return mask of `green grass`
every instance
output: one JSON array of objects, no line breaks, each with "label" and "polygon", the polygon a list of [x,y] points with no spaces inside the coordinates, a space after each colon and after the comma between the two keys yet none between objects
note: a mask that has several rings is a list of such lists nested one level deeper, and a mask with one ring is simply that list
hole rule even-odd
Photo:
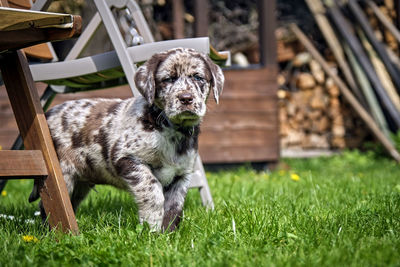
[{"label": "green grass", "polygon": [[[0,213],[14,215],[16,220],[0,218],[0,266],[33,266],[37,265],[52,266],[98,265],[137,266],[400,266],[400,167],[390,160],[356,152],[347,152],[340,156],[305,160],[284,160],[284,164],[291,167],[287,170],[279,170],[271,173],[257,172],[245,166],[235,170],[207,173],[216,207],[214,211],[208,212],[201,206],[198,192],[194,189],[189,192],[184,213],[185,218],[177,232],[164,234],[150,233],[147,228],[137,224],[136,210],[129,195],[108,187],[98,187],[98,193],[92,192],[78,212],[77,217],[81,232],[79,236],[64,235],[47,231],[33,215],[37,204],[27,204],[31,181],[12,181],[6,186],[7,196],[0,196]],[[35,236],[36,242],[25,242],[23,236]],[[26,219],[34,219],[34,223],[26,223]]]}]

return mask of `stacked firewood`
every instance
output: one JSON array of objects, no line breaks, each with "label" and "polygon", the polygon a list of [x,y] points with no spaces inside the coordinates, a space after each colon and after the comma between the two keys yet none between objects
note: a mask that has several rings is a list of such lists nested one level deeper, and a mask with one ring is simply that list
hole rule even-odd
[{"label": "stacked firewood", "polygon": [[[393,158],[400,162],[400,154],[394,146],[393,134],[400,131],[400,63],[399,52],[400,32],[395,26],[396,14],[393,0],[376,2],[372,0],[335,2],[322,0],[304,0],[308,7],[320,31],[317,37],[312,32],[304,31],[305,27],[299,22],[288,27],[295,37],[310,55],[301,57],[298,53],[284,47],[295,55],[293,59],[289,59],[289,63],[281,64],[284,68],[279,79],[281,90],[279,94],[282,143],[282,148],[300,147],[304,149],[311,148],[340,148],[357,146],[369,133],[381,143]],[[350,141],[349,136],[357,137]],[[278,59],[288,60],[280,57],[278,52]]]},{"label": "stacked firewood", "polygon": [[290,73],[286,70],[282,71],[278,77],[278,83],[281,89],[278,91],[279,105],[279,118],[280,124],[281,146],[284,149],[341,149],[347,147],[357,147],[363,140],[366,136],[365,126],[360,121],[353,113],[350,107],[343,102],[340,96],[340,90],[331,78],[327,77],[319,64],[307,53],[300,53],[292,60]]}]

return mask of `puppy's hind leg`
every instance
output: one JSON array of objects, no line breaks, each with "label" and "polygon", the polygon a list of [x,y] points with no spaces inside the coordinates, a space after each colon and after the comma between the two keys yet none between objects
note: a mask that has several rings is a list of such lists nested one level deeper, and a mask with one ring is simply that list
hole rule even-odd
[{"label": "puppy's hind leg", "polygon": [[70,194],[71,203],[74,211],[75,212],[80,204],[86,197],[90,191],[94,186],[93,184],[90,184],[86,182],[76,181],[74,185],[74,190],[73,188],[72,194]]}]

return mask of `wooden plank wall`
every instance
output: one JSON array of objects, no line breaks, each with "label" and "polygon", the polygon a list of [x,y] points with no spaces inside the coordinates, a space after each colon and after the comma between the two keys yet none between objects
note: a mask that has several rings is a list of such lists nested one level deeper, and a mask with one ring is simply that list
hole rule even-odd
[{"label": "wooden plank wall", "polygon": [[224,91],[222,94],[218,107],[210,97],[208,113],[202,126],[202,132],[200,136],[200,144],[199,148],[203,161],[207,163],[225,163],[278,161],[279,157],[279,135],[277,97],[276,68],[262,68],[250,70],[229,70],[224,72],[226,81]]},{"label": "wooden plank wall", "polygon": [[[255,70],[229,70],[224,72],[226,80],[225,87],[220,100],[220,104],[216,105],[211,96],[208,102],[208,112],[203,124],[199,148],[203,161],[207,163],[260,162],[277,161],[279,157],[279,146],[276,86],[276,68],[262,68]],[[0,86],[0,145],[5,149],[9,149],[18,133],[17,128],[4,86]],[[52,106],[73,99],[104,97],[109,98],[116,97],[124,99],[131,96],[131,92],[128,86],[121,86],[116,88],[56,96]],[[45,85],[41,83],[36,83],[40,93],[44,91]]]},{"label": "wooden plank wall", "polygon": [[[0,86],[0,145],[4,149],[9,149],[14,141],[18,134],[18,129],[14,117],[10,104],[8,100],[7,94],[4,86]],[[125,99],[132,95],[130,88],[126,86],[119,87],[108,89],[94,91],[77,93],[73,94],[57,95],[53,101],[52,106],[59,104],[68,100],[87,98],[95,98],[100,97],[109,98],[116,97]],[[36,83],[40,96],[45,89],[46,85],[42,83]]]}]

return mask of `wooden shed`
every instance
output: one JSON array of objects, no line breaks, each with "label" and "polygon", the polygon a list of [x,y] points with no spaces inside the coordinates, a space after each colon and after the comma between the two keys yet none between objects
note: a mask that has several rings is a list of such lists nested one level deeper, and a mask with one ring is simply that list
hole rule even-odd
[{"label": "wooden shed", "polygon": [[[224,91],[220,99],[220,105],[216,105],[210,101],[208,113],[202,127],[199,149],[204,163],[227,163],[250,162],[276,163],[279,159],[279,134],[277,86],[276,77],[277,73],[275,29],[275,1],[258,0],[259,37],[260,47],[260,63],[250,68],[232,68],[224,71],[225,79]],[[195,16],[203,18],[195,21],[196,36],[207,36],[208,21],[204,19],[208,11],[206,1],[197,0],[195,7]]]}]

